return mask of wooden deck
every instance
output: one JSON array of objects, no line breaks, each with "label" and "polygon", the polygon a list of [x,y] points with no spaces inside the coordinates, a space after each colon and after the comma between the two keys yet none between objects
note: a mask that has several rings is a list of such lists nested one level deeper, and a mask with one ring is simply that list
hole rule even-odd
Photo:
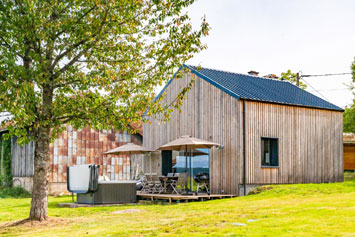
[{"label": "wooden deck", "polygon": [[202,201],[215,199],[219,199],[236,197],[236,195],[220,194],[209,194],[211,195],[205,194],[191,195],[187,195],[167,194],[151,194],[147,193],[137,192],[137,198],[140,199],[147,199],[152,201],[167,200],[168,200],[170,204],[171,202],[176,201],[182,201],[186,202],[193,201]]}]

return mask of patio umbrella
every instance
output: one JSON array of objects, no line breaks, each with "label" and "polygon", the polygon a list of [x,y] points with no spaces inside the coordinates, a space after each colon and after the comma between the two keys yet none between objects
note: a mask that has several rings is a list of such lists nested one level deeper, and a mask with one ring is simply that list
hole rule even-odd
[{"label": "patio umbrella", "polygon": [[128,143],[124,145],[123,145],[108,151],[102,154],[109,155],[115,155],[128,154],[131,160],[131,155],[134,154],[144,154],[150,152],[152,152],[152,150],[139,145],[137,145],[132,143]]},{"label": "patio umbrella", "polygon": [[[201,148],[208,148],[208,149],[214,146],[219,146],[220,144],[200,139],[193,137],[189,135],[184,135],[179,138],[159,147],[158,150],[178,150],[176,151],[184,150],[185,152],[185,170],[187,173],[187,151],[192,149]],[[188,182],[188,180],[186,180],[186,186],[187,188]],[[186,193],[188,193],[188,190],[186,189]]]},{"label": "patio umbrella", "polygon": [[108,151],[103,154],[116,154],[114,155],[127,154],[129,155],[134,154],[144,154],[148,152],[151,152],[152,150],[139,145],[137,145],[132,143],[128,143],[124,145],[123,145]]},{"label": "patio umbrella", "polygon": [[200,139],[193,137],[189,135],[184,135],[179,138],[159,147],[158,150],[185,150],[187,153],[187,149],[204,148],[210,148],[214,146],[219,146],[220,144]]}]

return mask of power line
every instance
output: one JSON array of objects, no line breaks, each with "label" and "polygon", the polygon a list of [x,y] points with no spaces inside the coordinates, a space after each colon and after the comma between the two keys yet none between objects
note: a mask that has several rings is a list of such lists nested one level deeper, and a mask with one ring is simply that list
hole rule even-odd
[{"label": "power line", "polygon": [[328,74],[324,74],[308,75],[301,75],[301,77],[320,77],[329,76],[344,75],[350,75],[353,73],[332,73]]},{"label": "power line", "polygon": [[[317,90],[320,91],[337,91],[350,90],[349,88],[344,88],[342,89],[331,89]],[[312,89],[312,91],[313,91],[313,90]]]},{"label": "power line", "polygon": [[318,90],[316,89],[305,80],[304,77],[317,77],[334,76],[351,75],[353,74],[351,73],[332,73],[324,74],[306,75],[302,75],[301,72],[298,72],[296,78],[296,84],[299,88],[299,81],[302,80],[310,87],[312,88],[314,92],[316,92],[322,97],[326,100],[329,101],[329,99],[323,95],[320,91],[327,91],[344,90],[349,90],[347,89],[336,89],[322,90]]},{"label": "power line", "polygon": [[302,80],[310,87],[320,95],[326,100],[329,101],[329,99],[328,99],[322,94],[312,86],[305,80],[301,77]]}]

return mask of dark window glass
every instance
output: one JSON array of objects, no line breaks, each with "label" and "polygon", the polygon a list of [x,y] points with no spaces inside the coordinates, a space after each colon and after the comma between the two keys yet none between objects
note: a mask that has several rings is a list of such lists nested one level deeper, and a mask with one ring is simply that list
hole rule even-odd
[{"label": "dark window glass", "polygon": [[278,139],[276,138],[261,138],[262,155],[261,164],[263,166],[278,166]]},{"label": "dark window glass", "polygon": [[168,173],[172,173],[172,151],[170,150],[163,150],[162,153],[162,175],[167,176]]}]

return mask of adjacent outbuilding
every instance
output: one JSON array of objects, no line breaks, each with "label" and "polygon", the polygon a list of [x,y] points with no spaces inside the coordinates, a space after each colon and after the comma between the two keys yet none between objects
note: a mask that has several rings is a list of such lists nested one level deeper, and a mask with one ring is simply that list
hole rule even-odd
[{"label": "adjacent outbuilding", "polygon": [[345,133],[343,134],[344,150],[344,170],[354,170],[355,172],[355,134],[351,133]]},{"label": "adjacent outbuilding", "polygon": [[[88,127],[78,130],[69,125],[66,125],[66,130],[59,134],[56,140],[50,144],[50,165],[49,188],[50,194],[62,193],[67,191],[67,167],[75,165],[92,164],[100,165],[100,176],[104,176],[111,180],[120,181],[129,180],[136,175],[137,167],[141,167],[143,160],[137,155],[132,159],[127,155],[103,155],[104,152],[119,146],[129,143],[142,144],[142,132],[134,134],[112,130],[98,130]],[[21,186],[27,190],[32,192],[34,167],[34,151],[35,145],[33,141],[22,146],[17,143],[17,137],[14,136],[8,141],[11,159],[11,165],[6,168],[11,169],[12,180],[13,186]],[[2,171],[3,156],[0,156],[0,176]],[[0,144],[2,135],[8,131],[4,128],[0,133]]]}]

